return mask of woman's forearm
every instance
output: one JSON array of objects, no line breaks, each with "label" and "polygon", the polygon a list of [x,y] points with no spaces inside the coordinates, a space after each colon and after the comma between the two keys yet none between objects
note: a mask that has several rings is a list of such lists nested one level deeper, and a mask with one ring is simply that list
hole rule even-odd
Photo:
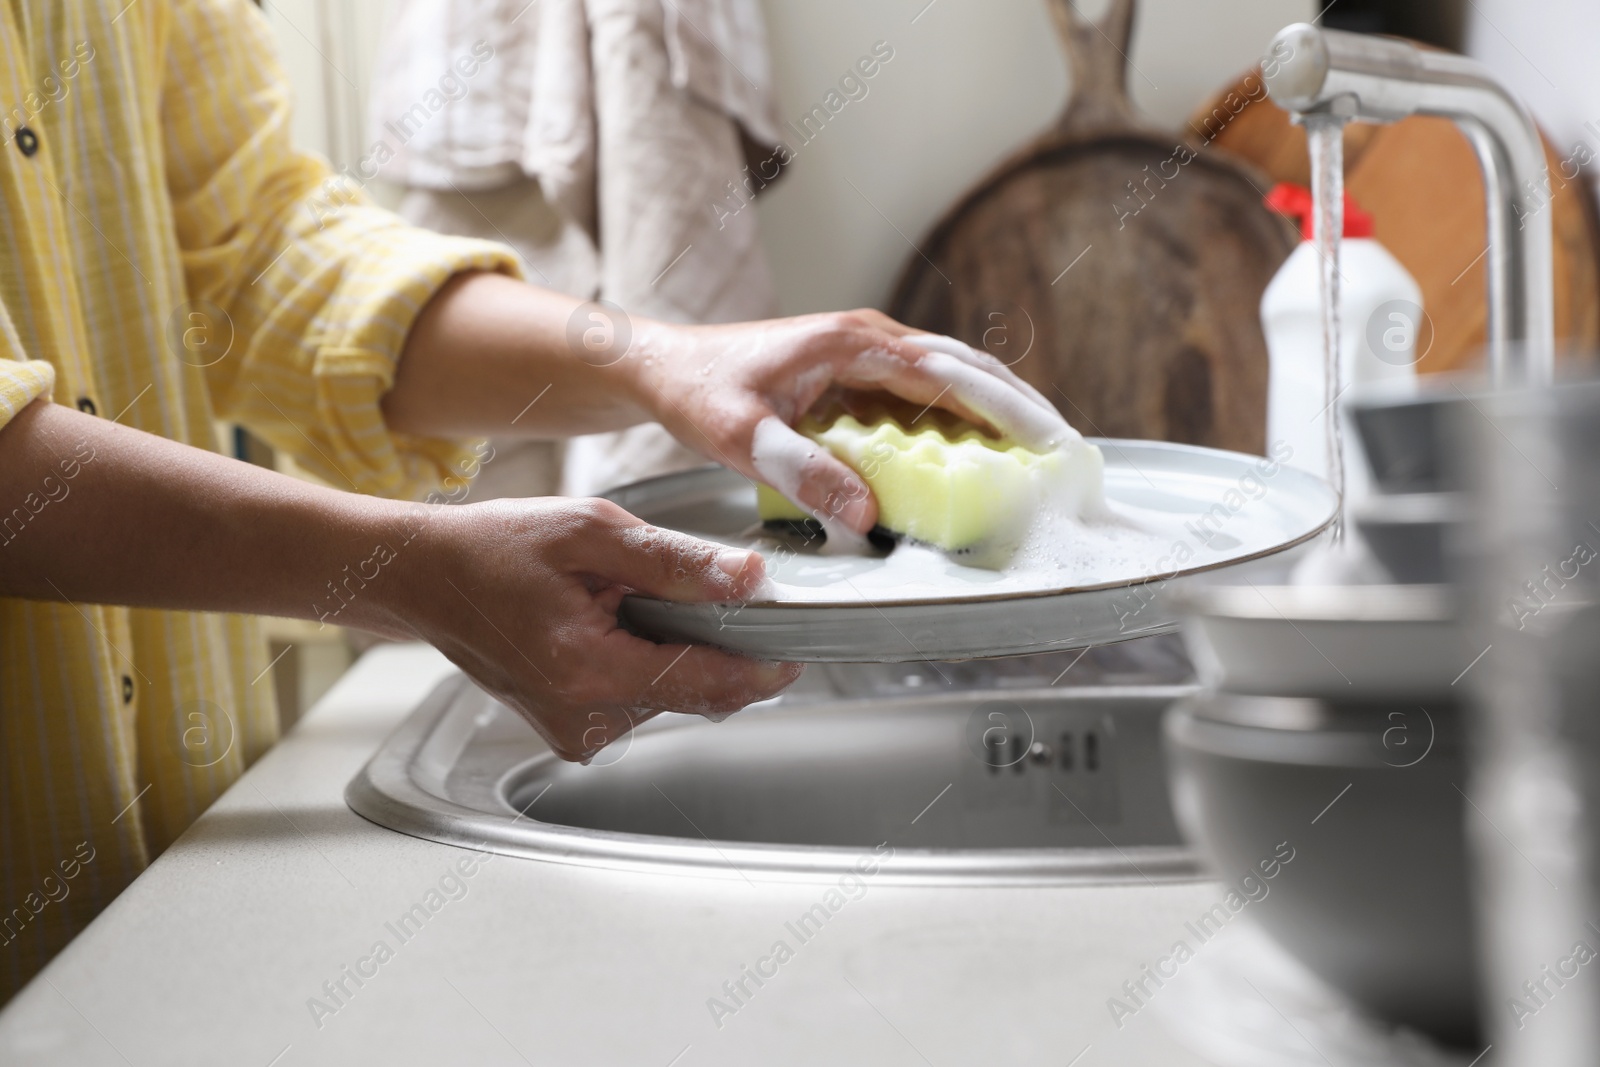
[{"label": "woman's forearm", "polygon": [[395,383],[381,404],[389,428],[406,434],[439,436],[511,435],[557,437],[623,428],[651,418],[635,396],[628,353],[637,354],[663,326],[493,273],[460,274],[439,290],[414,323],[401,357]]},{"label": "woman's forearm", "polygon": [[334,621],[404,637],[406,629],[382,596],[360,596],[377,576],[372,561],[379,544],[396,545],[430,509],[332,491],[40,400],[22,411],[0,433],[0,595],[33,599],[79,601],[191,610],[245,612]]},{"label": "woman's forearm", "polygon": [[763,580],[759,556],[648,527],[605,501],[506,500],[460,506],[403,504],[325,489],[39,400],[17,415],[0,435],[0,596],[187,610],[240,612],[316,619],[432,643],[491,693],[524,715],[564,759],[585,759],[651,715],[666,710],[721,715],[772,696],[796,678],[798,666],[764,664],[704,646],[658,645],[619,628],[617,606],[629,590],[667,599],[733,602],[749,595]]}]

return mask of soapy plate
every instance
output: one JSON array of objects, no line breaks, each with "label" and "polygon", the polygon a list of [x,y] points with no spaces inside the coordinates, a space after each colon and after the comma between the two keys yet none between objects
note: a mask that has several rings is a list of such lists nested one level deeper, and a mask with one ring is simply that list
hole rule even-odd
[{"label": "soapy plate", "polygon": [[886,558],[824,555],[802,540],[770,534],[757,521],[755,484],[725,468],[711,467],[644,480],[609,492],[607,497],[650,524],[763,552],[772,584],[769,596],[739,605],[683,604],[636,596],[624,598],[620,617],[631,630],[657,640],[708,643],[762,658],[817,662],[899,662],[971,659],[1070,650],[1174,631],[1185,587],[1212,581],[1282,582],[1294,560],[1331,529],[1338,497],[1323,480],[1273,459],[1199,447],[1149,441],[1091,439],[1104,453],[1106,498],[1118,520],[1116,527],[1063,528],[1065,550],[1053,564],[1001,572],[968,566],[925,548],[901,549]]}]

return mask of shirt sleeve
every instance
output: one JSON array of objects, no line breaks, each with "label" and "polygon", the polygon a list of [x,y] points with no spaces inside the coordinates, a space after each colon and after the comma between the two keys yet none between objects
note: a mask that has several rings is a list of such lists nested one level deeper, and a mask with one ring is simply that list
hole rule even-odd
[{"label": "shirt sleeve", "polygon": [[50,397],[55,381],[55,367],[46,361],[28,359],[17,336],[7,308],[0,302],[0,429],[4,428],[16,414],[40,396]]},{"label": "shirt sleeve", "polygon": [[367,157],[341,174],[290,144],[290,89],[278,64],[272,30],[250,0],[173,0],[165,33],[161,120],[168,185],[189,299],[233,338],[228,353],[205,371],[217,416],[242,423],[334,486],[390,496],[419,497],[448,477],[477,469],[468,444],[389,432],[378,405],[391,385],[405,339],[425,303],[455,273],[481,269],[521,276],[513,251],[496,243],[439,235],[412,227],[372,204],[363,189],[387,150],[381,141],[370,146]]},{"label": "shirt sleeve", "polygon": [[0,359],[0,428],[4,428],[18,412],[40,396],[49,396],[53,388],[55,376],[54,366],[46,362]]}]

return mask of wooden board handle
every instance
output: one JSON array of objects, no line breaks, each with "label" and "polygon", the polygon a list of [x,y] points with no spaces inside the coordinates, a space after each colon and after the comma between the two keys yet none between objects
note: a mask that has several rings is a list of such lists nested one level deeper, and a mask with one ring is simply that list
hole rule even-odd
[{"label": "wooden board handle", "polygon": [[1071,96],[1056,126],[1056,133],[1080,137],[1095,133],[1143,128],[1127,92],[1126,83],[1136,0],[1111,0],[1109,9],[1097,24],[1080,13],[1074,0],[1047,0],[1068,63],[1072,86]]}]

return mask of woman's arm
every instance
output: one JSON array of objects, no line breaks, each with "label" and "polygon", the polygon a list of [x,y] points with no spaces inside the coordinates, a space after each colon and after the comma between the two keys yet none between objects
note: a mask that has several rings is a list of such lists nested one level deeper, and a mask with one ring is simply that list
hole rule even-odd
[{"label": "woman's arm", "polygon": [[723,714],[772,695],[797,678],[799,667],[764,664],[709,648],[652,644],[618,629],[615,612],[626,589],[672,599],[733,601],[751,591],[762,577],[760,557],[646,527],[617,508],[597,501],[525,500],[454,507],[400,503],[322,488],[40,400],[18,413],[0,434],[0,596],[174,609],[255,613],[334,621],[393,637],[430,641],[500,699],[522,712],[564,758],[582,759],[660,710]]},{"label": "woman's arm", "polygon": [[466,272],[443,286],[419,314],[407,338],[393,387],[383,398],[382,409],[390,431],[422,436],[497,434],[566,435],[620,428],[649,418],[664,424],[684,445],[751,478],[768,482],[819,515],[865,533],[876,520],[876,503],[852,469],[795,433],[792,426],[831,389],[886,390],[920,407],[939,406],[1022,441],[1043,445],[1075,435],[1051,405],[992,357],[943,342],[933,351],[909,339],[912,331],[879,312],[869,310],[715,326],[676,326],[561,296],[501,275]]}]

